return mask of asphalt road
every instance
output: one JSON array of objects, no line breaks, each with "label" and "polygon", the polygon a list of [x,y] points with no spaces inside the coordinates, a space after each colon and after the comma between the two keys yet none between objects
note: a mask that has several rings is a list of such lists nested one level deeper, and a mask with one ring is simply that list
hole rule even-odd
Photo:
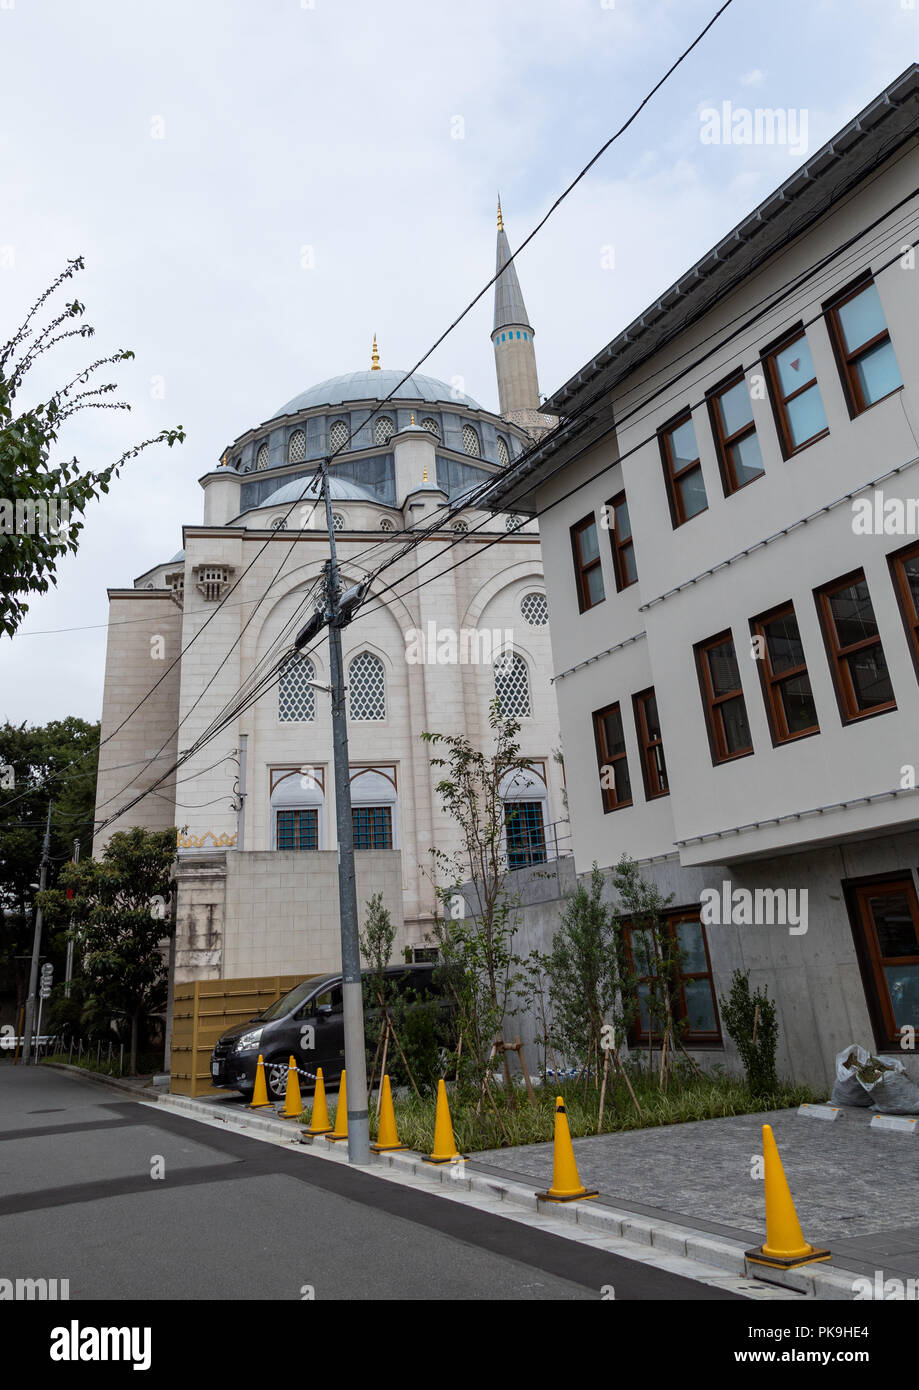
[{"label": "asphalt road", "polygon": [[374,1177],[150,1108],[109,1087],[36,1067],[27,1069],[0,1062],[0,1278],[68,1278],[70,1300],[300,1300],[311,1290],[316,1300],[598,1300],[611,1284],[617,1300],[729,1300],[732,1295],[672,1274]]}]

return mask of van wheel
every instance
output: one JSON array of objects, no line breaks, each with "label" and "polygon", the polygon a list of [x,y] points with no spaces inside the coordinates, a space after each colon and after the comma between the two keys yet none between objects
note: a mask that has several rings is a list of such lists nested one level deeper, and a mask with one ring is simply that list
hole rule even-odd
[{"label": "van wheel", "polygon": [[273,1059],[264,1063],[264,1069],[268,1099],[273,1103],[283,1102],[286,1095],[288,1067],[288,1061],[281,1059]]}]

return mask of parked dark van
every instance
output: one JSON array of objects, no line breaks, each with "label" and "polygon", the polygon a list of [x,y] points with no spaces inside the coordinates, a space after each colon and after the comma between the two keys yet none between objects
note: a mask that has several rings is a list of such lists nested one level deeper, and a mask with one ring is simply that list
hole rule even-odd
[{"label": "parked dark van", "polygon": [[[312,978],[302,982],[252,1020],[227,1030],[216,1043],[211,1057],[211,1078],[213,1087],[236,1090],[251,1101],[259,1053],[263,1058],[269,1100],[276,1102],[284,1099],[289,1058],[293,1054],[299,1067],[312,1074],[321,1066],[325,1083],[338,1084],[344,1065],[344,1031],[342,977],[340,973]],[[433,982],[433,963],[390,966],[386,972],[391,988],[411,1001],[440,998],[443,1015],[448,1017],[450,1009]],[[300,1076],[301,1089],[308,1092],[314,1085],[312,1077]],[[309,1047],[310,1027],[315,1046]]]}]

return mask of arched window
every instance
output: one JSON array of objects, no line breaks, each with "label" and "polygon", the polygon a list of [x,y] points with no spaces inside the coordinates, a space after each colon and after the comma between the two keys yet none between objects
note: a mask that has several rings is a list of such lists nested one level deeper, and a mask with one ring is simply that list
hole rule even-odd
[{"label": "arched window", "polygon": [[514,719],[531,717],[531,705],[529,675],[526,660],[518,653],[509,649],[494,658],[495,692],[504,718]]},{"label": "arched window", "polygon": [[330,451],[336,451],[345,449],[349,439],[349,430],[344,421],[338,420],[331,424],[329,436],[329,443]]},{"label": "arched window", "polygon": [[274,531],[280,531],[286,529],[286,518],[283,516],[277,516],[272,518],[269,524],[271,529]]},{"label": "arched window", "polygon": [[421,422],[421,427],[438,438],[440,437],[440,430],[437,421],[431,417],[425,417]]},{"label": "arched window", "polygon": [[295,463],[302,461],[305,457],[306,449],[306,443],[304,431],[298,429],[291,434],[288,444],[288,462]]},{"label": "arched window", "polygon": [[524,595],[520,604],[520,611],[525,621],[532,627],[540,627],[547,625],[549,616],[547,598],[545,593],[534,591]]},{"label": "arched window", "polygon": [[499,464],[506,465],[509,463],[509,453],[507,441],[502,435],[497,435],[497,456]]},{"label": "arched window", "polygon": [[521,528],[525,523],[525,518],[517,514],[507,514],[505,524],[507,532],[512,532]]},{"label": "arched window", "polygon": [[374,442],[377,444],[385,444],[392,436],[394,432],[394,424],[391,418],[386,416],[381,416],[376,419],[374,426]]},{"label": "arched window", "polygon": [[462,519],[459,519],[454,523],[453,528],[454,532],[458,534],[464,534],[468,532],[468,522]]},{"label": "arched window", "polygon": [[256,466],[257,470],[263,470],[268,468],[269,462],[269,448],[267,442],[263,442],[258,448],[256,458]]},{"label": "arched window", "polygon": [[315,679],[315,669],[311,659],[299,653],[290,656],[282,666],[278,687],[278,716],[281,721],[290,722],[309,721],[315,719],[315,690],[307,683]]},{"label": "arched window", "polygon": [[386,715],[385,674],[383,662],[371,652],[365,651],[358,654],[350,664],[348,676],[349,712],[351,720],[384,720]]},{"label": "arched window", "polygon": [[548,821],[548,808],[546,784],[536,771],[528,769],[514,769],[502,778],[499,790],[504,804],[505,846],[508,868],[512,870],[546,862],[547,857],[546,828]]},{"label": "arched window", "polygon": [[342,513],[332,513],[332,520],[334,531],[339,532],[345,530],[345,519]]},{"label": "arched window", "polygon": [[380,522],[380,528],[382,531],[391,532],[395,530],[395,524],[390,518],[384,517]]},{"label": "arched window", "polygon": [[398,847],[398,830],[396,812],[397,795],[392,770],[362,769],[351,768],[351,792],[354,850],[371,849],[390,849]]},{"label": "arched window", "polygon": [[318,850],[323,847],[324,770],[305,767],[280,778],[273,790],[270,801],[270,823],[271,849],[279,851],[304,850]]},{"label": "arched window", "polygon": [[480,456],[479,438],[475,429],[471,425],[467,424],[462,427],[462,439],[463,451],[467,456],[476,457]]}]

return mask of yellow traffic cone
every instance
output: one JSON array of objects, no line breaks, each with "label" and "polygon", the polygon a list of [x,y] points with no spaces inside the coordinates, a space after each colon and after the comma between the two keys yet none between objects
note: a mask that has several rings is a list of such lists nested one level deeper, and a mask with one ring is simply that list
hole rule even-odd
[{"label": "yellow traffic cone", "polygon": [[262,1053],[258,1057],[256,1076],[252,1099],[248,1108],[262,1108],[270,1105],[267,1093]]},{"label": "yellow traffic cone", "polygon": [[425,1161],[434,1164],[450,1163],[461,1157],[457,1150],[444,1080],[440,1079],[438,1083],[435,1123],[434,1149]]},{"label": "yellow traffic cone", "polygon": [[546,1191],[535,1193],[539,1200],[565,1202],[598,1196],[598,1190],[589,1190],[582,1185],[577,1169],[563,1097],[557,1095],[556,1104],[554,1134],[553,1179],[551,1188]]},{"label": "yellow traffic cone", "polygon": [[754,1263],[779,1268],[787,1268],[831,1258],[828,1250],[818,1249],[806,1242],[798,1219],[771,1127],[763,1125],[763,1147],[766,1220],[767,1234],[763,1245],[745,1252],[747,1259]]},{"label": "yellow traffic cone", "polygon": [[318,1067],[310,1124],[304,1131],[304,1134],[313,1136],[326,1135],[331,1131],[332,1127],[329,1119],[322,1068]]},{"label": "yellow traffic cone", "polygon": [[384,1074],[382,1081],[381,1103],[377,1142],[370,1146],[373,1151],[380,1152],[405,1149],[406,1146],[399,1141],[391,1092],[391,1086],[388,1074]]},{"label": "yellow traffic cone", "polygon": [[303,1108],[295,1057],[291,1054],[289,1062],[284,1110],[280,1111],[282,1117],[291,1118],[299,1118]]},{"label": "yellow traffic cone", "polygon": [[347,1104],[346,1087],[346,1071],[342,1070],[336,1112],[335,1128],[332,1132],[325,1135],[326,1140],[331,1143],[339,1142],[348,1138]]}]

